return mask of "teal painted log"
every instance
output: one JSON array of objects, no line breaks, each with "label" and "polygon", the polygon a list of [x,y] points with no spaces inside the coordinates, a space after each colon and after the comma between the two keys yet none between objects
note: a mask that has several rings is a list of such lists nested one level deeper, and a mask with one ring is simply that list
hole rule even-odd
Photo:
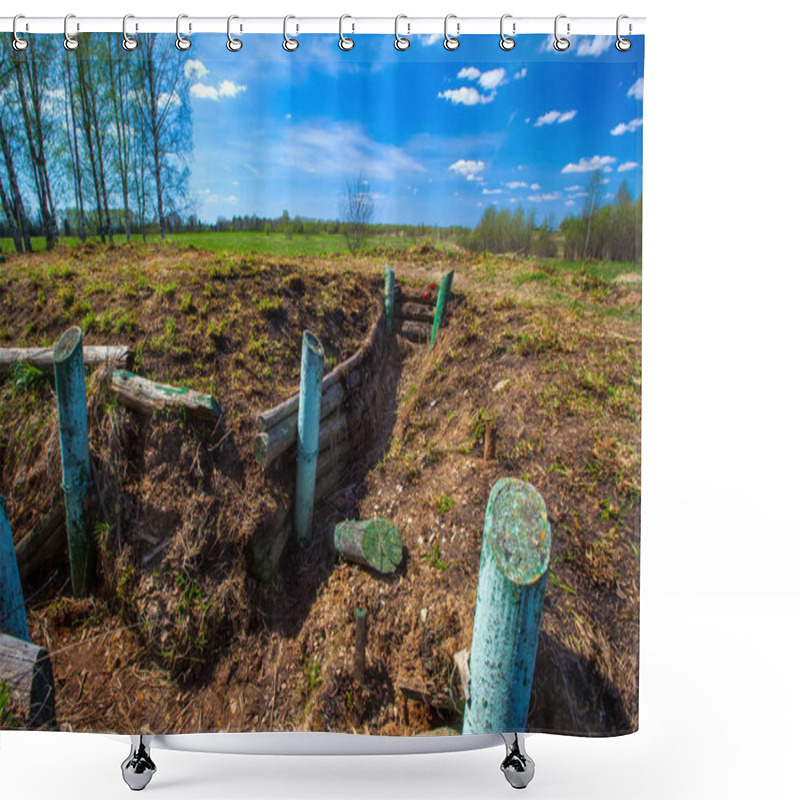
[{"label": "teal painted log", "polygon": [[386,328],[388,333],[392,332],[395,292],[395,275],[392,268],[386,265],[385,270],[384,304],[386,320]]},{"label": "teal painted log", "polygon": [[440,283],[437,298],[437,300],[429,346],[433,346],[437,332],[443,321],[446,305],[449,297],[454,271],[452,270],[443,276]]},{"label": "teal painted log", "polygon": [[86,519],[85,502],[88,489],[91,484],[88,439],[87,405],[82,345],[82,330],[77,327],[71,327],[61,336],[54,348],[54,365],[62,465],[62,486],[64,491],[68,545],[73,593],[77,596],[86,596],[93,576],[95,558],[94,547]]},{"label": "teal painted log", "polygon": [[529,484],[514,478],[502,478],[492,489],[487,503],[470,661],[470,698],[463,721],[463,733],[526,732],[535,660],[543,609],[551,542],[551,535],[544,502],[536,490]]},{"label": "teal painted log", "polygon": [[402,561],[403,547],[402,534],[390,520],[378,518],[358,521],[348,520],[338,523],[334,531],[334,546],[338,553],[347,559],[384,573],[393,573]]},{"label": "teal painted log", "polygon": [[11,528],[7,513],[6,498],[0,495],[0,631],[30,643],[30,637],[20,577]]},{"label": "teal painted log", "polygon": [[302,546],[309,542],[311,534],[316,476],[316,465],[319,448],[319,431],[322,379],[324,360],[324,349],[318,339],[310,331],[304,331],[303,338],[298,416],[297,451],[297,469],[295,493],[294,522],[295,535]]}]

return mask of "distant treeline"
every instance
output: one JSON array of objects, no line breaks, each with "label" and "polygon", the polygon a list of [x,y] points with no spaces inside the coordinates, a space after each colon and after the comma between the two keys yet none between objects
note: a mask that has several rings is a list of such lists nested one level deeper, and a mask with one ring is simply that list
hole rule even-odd
[{"label": "distant treeline", "polygon": [[600,206],[595,200],[602,181],[598,172],[590,180],[586,193],[589,198],[582,214],[569,216],[563,219],[557,230],[550,220],[537,226],[533,212],[525,212],[521,207],[515,210],[487,208],[477,226],[460,240],[462,245],[474,252],[505,253],[509,252],[542,257],[562,256],[566,259],[592,259],[641,263],[641,242],[642,196],[634,200],[626,183],[622,182],[614,201]]}]

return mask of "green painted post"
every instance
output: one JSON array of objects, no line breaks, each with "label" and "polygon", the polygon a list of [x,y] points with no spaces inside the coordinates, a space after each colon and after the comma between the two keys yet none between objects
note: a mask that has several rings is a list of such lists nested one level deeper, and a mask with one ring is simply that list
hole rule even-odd
[{"label": "green painted post", "polygon": [[494,485],[487,502],[470,661],[470,699],[464,715],[463,733],[506,733],[526,731],[535,660],[543,609],[551,542],[551,535],[544,502],[536,490],[529,484],[515,478],[503,478]]},{"label": "green painted post", "polygon": [[316,476],[316,468],[319,449],[319,429],[324,352],[322,345],[315,335],[305,330],[303,337],[298,417],[297,452],[297,467],[294,514],[294,527],[297,538],[301,545],[308,544],[311,534]]},{"label": "green painted post", "polygon": [[443,320],[446,305],[449,297],[454,271],[452,270],[443,276],[440,282],[430,340],[429,347],[433,346],[436,334]]},{"label": "green painted post", "polygon": [[7,513],[6,498],[0,495],[0,631],[30,643],[30,637],[20,577],[11,528]]},{"label": "green painted post", "polygon": [[58,413],[62,468],[62,486],[64,491],[68,545],[73,593],[77,596],[86,596],[94,570],[95,554],[84,508],[87,491],[91,484],[88,439],[86,393],[81,328],[72,326],[60,338],[55,346],[53,354]]},{"label": "green painted post", "polygon": [[393,269],[387,263],[385,270],[384,306],[388,333],[392,333],[393,314],[395,294],[395,275]]}]

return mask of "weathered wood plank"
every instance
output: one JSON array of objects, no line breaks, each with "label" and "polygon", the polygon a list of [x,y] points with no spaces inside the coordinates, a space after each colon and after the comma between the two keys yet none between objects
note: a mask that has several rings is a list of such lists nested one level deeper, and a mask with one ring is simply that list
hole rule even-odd
[{"label": "weathered wood plank", "polygon": [[204,394],[188,388],[159,384],[124,370],[113,370],[109,384],[109,388],[122,404],[138,412],[147,414],[166,409],[185,409],[186,413],[194,417],[216,423],[223,412],[213,396]]},{"label": "weathered wood plank", "polygon": [[396,306],[396,314],[399,319],[426,322],[432,324],[434,317],[434,310],[432,306],[414,302],[405,302]]},{"label": "weathered wood plank", "polygon": [[[54,348],[0,348],[0,374],[7,372],[17,363],[28,363],[40,369],[52,372],[54,368],[53,352]],[[108,346],[83,346],[83,357],[84,365],[93,366],[107,364],[113,367],[128,367],[132,361],[133,355],[132,349],[126,346],[106,345]]]},{"label": "weathered wood plank", "polygon": [[400,323],[398,331],[400,335],[409,340],[416,343],[423,343],[428,341],[432,330],[432,326],[426,323],[404,319]]},{"label": "weathered wood plank", "polygon": [[0,681],[4,682],[11,700],[11,713],[27,728],[39,728],[51,725],[55,718],[55,689],[52,669],[48,653],[45,649],[0,632]]}]

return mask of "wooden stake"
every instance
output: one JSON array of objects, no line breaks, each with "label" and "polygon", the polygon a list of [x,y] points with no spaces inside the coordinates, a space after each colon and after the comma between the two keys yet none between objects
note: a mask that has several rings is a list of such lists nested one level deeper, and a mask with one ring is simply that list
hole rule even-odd
[{"label": "wooden stake", "polygon": [[95,552],[85,512],[85,502],[88,489],[91,484],[88,439],[88,426],[81,328],[71,327],[61,336],[54,349],[54,366],[58,413],[67,531],[73,593],[77,596],[86,596],[94,573]]},{"label": "wooden stake", "polygon": [[354,675],[355,680],[360,684],[364,685],[366,662],[367,626],[367,609],[363,609],[357,608],[355,614],[356,629],[355,642]]},{"label": "wooden stake", "polygon": [[487,425],[485,429],[485,437],[484,460],[488,462],[495,459],[496,455],[496,425]]},{"label": "wooden stake", "polygon": [[[29,643],[30,637],[25,604],[13,541],[12,531],[8,517],[5,497],[0,496],[0,630]],[[0,679],[4,676],[0,672]]]}]

